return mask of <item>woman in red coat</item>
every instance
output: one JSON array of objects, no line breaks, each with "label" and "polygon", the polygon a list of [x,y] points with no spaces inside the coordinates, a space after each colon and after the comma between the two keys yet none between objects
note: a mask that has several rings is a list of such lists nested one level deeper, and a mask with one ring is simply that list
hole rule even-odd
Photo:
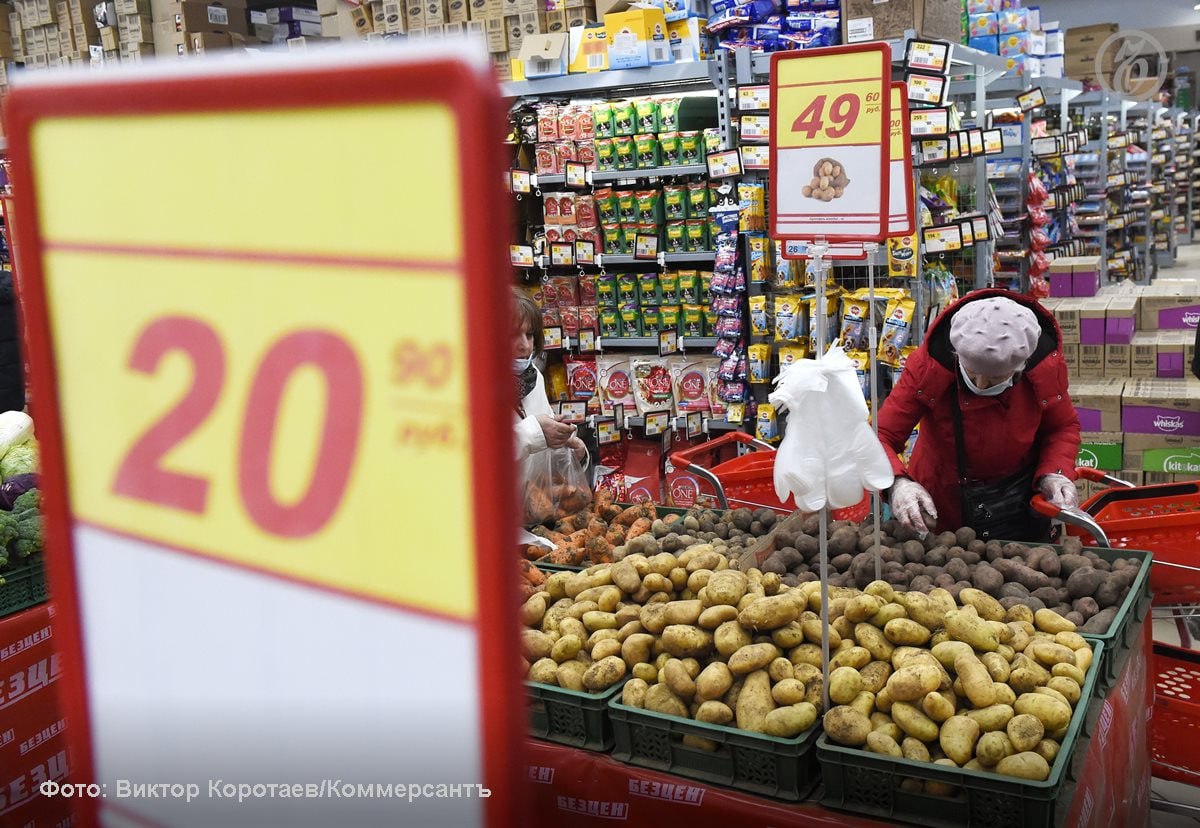
[{"label": "woman in red coat", "polygon": [[[897,479],[891,492],[891,508],[898,520],[921,534],[970,526],[983,538],[1045,541],[1050,523],[1034,514],[1027,503],[1038,491],[1061,509],[1078,505],[1073,474],[1080,443],[1080,425],[1068,393],[1067,368],[1061,354],[1061,335],[1053,316],[1031,298],[999,289],[974,292],[945,310],[932,325],[922,346],[908,358],[900,380],[879,412],[879,438],[891,458]],[[918,422],[921,430],[907,468],[898,456]]]}]

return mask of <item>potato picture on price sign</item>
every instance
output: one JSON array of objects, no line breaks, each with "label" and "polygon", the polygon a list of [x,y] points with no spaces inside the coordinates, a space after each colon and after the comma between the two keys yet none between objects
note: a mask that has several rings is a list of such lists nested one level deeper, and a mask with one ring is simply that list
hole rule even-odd
[{"label": "potato picture on price sign", "polygon": [[890,150],[890,53],[885,45],[873,44],[777,53],[771,57],[771,232],[775,238],[839,241],[870,241],[883,239],[887,235]]}]

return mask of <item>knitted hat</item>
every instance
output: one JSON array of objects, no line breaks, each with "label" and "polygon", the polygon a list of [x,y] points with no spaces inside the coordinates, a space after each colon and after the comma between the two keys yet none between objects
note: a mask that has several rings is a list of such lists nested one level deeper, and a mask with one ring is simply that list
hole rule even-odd
[{"label": "knitted hat", "polygon": [[1041,328],[1035,312],[1011,299],[1003,297],[989,297],[964,303],[952,316],[950,330],[950,341],[964,370],[990,377],[1006,377],[1022,369],[1035,350],[1041,333]]}]

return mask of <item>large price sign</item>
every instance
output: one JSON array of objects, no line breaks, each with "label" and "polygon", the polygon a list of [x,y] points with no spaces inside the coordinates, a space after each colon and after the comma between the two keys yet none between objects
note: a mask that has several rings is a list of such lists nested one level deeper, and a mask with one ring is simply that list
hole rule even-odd
[{"label": "large price sign", "polygon": [[889,117],[890,130],[889,153],[890,162],[889,185],[889,235],[907,235],[913,232],[915,225],[915,205],[910,123],[909,116],[906,85],[902,82],[892,82],[890,89],[891,110]]},{"label": "large price sign", "polygon": [[[486,61],[473,54],[406,59],[400,54],[221,64],[217,73],[202,61],[137,73],[40,79],[12,92],[7,113],[21,221],[17,241],[45,468],[47,554],[62,625],[74,782],[108,786],[97,806],[104,821],[164,825],[515,825],[521,726],[512,548],[515,491],[511,447],[509,355],[495,345],[509,338],[504,253],[489,225],[505,210],[498,149],[499,98]],[[121,796],[119,781],[197,785],[194,798]],[[350,144],[359,150],[336,175],[314,174],[313,160]],[[82,180],[105,197],[105,205],[79,194]]]},{"label": "large price sign", "polygon": [[890,103],[890,52],[886,44],[877,43],[806,51],[774,53],[771,65],[771,234],[779,239],[823,239],[831,241],[880,241],[888,234],[889,127]]}]

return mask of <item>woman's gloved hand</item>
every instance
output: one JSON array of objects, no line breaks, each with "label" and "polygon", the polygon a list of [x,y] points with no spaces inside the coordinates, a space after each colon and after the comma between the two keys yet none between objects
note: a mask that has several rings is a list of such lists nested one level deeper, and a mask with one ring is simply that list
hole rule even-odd
[{"label": "woman's gloved hand", "polygon": [[893,514],[904,525],[919,533],[922,538],[931,530],[924,519],[926,515],[933,520],[937,520],[937,511],[931,496],[924,487],[909,478],[897,477],[891,489],[890,504]]},{"label": "woman's gloved hand", "polygon": [[1078,493],[1074,482],[1061,474],[1053,473],[1044,476],[1039,480],[1038,487],[1040,492],[1050,504],[1061,509],[1073,509],[1079,507]]}]

